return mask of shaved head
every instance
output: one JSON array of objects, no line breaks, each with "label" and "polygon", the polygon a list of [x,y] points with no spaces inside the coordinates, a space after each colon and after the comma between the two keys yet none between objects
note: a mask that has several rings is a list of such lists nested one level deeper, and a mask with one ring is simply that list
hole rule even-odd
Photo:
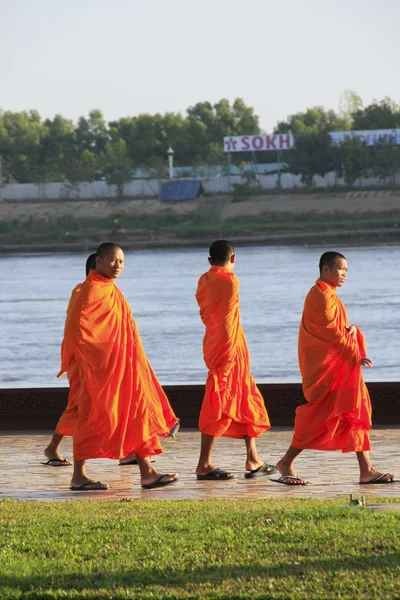
[{"label": "shaved head", "polygon": [[86,272],[86,276],[88,275],[91,270],[96,270],[96,258],[97,254],[96,253],[92,253],[87,259],[85,268]]},{"label": "shaved head", "polygon": [[231,243],[225,240],[217,240],[211,244],[209,249],[210,263],[213,265],[221,266],[224,265],[230,261],[231,257],[234,253],[234,249]]},{"label": "shaved head", "polygon": [[100,245],[96,253],[96,271],[103,276],[110,279],[115,279],[119,277],[124,267],[124,254],[121,248],[117,245],[111,242],[107,242]]},{"label": "shaved head", "polygon": [[109,253],[111,251],[122,250],[118,245],[112,242],[106,242],[101,244],[98,248],[96,252],[96,255],[101,258],[105,258]]},{"label": "shaved head", "polygon": [[340,253],[333,251],[328,251],[330,252],[325,252],[321,257],[319,263],[319,270],[321,275],[322,271],[322,270],[324,266],[328,266],[330,270],[338,259],[342,259],[346,260],[344,256]]}]

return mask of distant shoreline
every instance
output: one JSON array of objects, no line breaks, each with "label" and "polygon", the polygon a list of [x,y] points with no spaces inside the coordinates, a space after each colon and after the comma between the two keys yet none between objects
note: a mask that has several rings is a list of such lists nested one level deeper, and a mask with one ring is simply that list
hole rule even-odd
[{"label": "distant shoreline", "polygon": [[[251,197],[240,200],[232,196],[201,198],[184,202],[167,203],[154,199],[132,199],[53,202],[0,202],[0,255],[61,252],[65,253],[92,252],[104,241],[111,239],[127,250],[160,250],[198,248],[208,247],[212,241],[221,237],[228,239],[236,246],[270,245],[279,246],[318,246],[323,247],[400,245],[400,195],[399,191],[377,192],[372,191],[367,193],[307,194],[281,194]],[[118,233],[118,224],[122,231]]]},{"label": "distant shoreline", "polygon": [[[258,234],[252,235],[240,234],[230,235],[229,239],[235,246],[299,246],[303,247],[316,246],[396,246],[400,245],[400,231],[393,228],[375,228],[373,229],[349,229],[338,231],[306,232],[286,232],[270,234]],[[121,234],[110,238],[126,250],[163,250],[201,248],[208,247],[211,241],[217,237],[214,232],[209,236],[190,238],[180,238],[169,236],[160,236],[147,240],[134,240],[129,237],[124,238]],[[83,239],[75,242],[49,242],[6,244],[0,246],[0,256],[30,253],[52,253],[56,252],[69,253],[92,252],[100,242],[96,240]]]}]

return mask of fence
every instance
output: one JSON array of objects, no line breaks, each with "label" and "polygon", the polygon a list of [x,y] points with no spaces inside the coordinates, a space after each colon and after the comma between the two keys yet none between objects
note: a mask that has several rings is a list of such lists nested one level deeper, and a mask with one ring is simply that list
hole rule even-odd
[{"label": "fence", "polygon": [[[72,184],[67,182],[59,183],[33,184],[8,184],[3,189],[3,200],[8,201],[25,201],[60,200],[114,198],[118,197],[117,185],[109,185],[101,180],[94,182],[83,182]],[[156,179],[138,179],[124,185],[124,197],[158,197],[161,181]],[[244,184],[244,179],[240,176],[217,176],[212,178],[203,178],[203,186],[207,194],[229,193],[235,184]],[[300,176],[289,173],[282,173],[280,177],[280,187],[284,189],[303,188]],[[336,173],[332,172],[323,177],[315,176],[314,183],[316,187],[327,187],[344,184],[343,179],[337,177]],[[258,175],[257,180],[263,189],[278,189],[278,174],[271,175]],[[358,184],[364,186],[382,185],[382,181],[375,178],[359,179]],[[400,172],[396,177],[396,183],[400,185]]]}]

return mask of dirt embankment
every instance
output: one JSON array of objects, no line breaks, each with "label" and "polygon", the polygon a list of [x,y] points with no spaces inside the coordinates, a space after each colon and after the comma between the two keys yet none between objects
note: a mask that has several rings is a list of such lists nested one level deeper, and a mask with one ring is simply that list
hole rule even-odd
[{"label": "dirt embankment", "polygon": [[[162,202],[155,199],[105,199],[28,202],[0,202],[0,252],[33,251],[71,251],[91,249],[110,235],[114,227],[113,220],[117,216],[121,225],[127,225],[125,234],[113,236],[127,248],[174,247],[202,246],[217,237],[226,237],[236,244],[312,244],[323,245],[335,243],[346,244],[400,244],[400,191],[372,191],[366,192],[264,195],[241,200],[228,196],[217,196],[176,203]],[[75,228],[71,233],[71,219]]]},{"label": "dirt embankment", "polygon": [[287,214],[292,216],[308,214],[312,214],[329,217],[331,215],[347,215],[351,216],[367,214],[380,215],[400,213],[400,192],[384,191],[373,191],[369,192],[350,192],[343,194],[284,194],[257,196],[244,201],[235,201],[231,196],[217,196],[210,198],[201,198],[184,202],[161,202],[156,199],[132,199],[112,200],[106,199],[41,201],[25,202],[17,201],[0,203],[0,221],[36,219],[52,219],[66,217],[98,219],[114,215],[155,214],[170,212],[180,215],[189,215],[197,212],[205,206],[218,208],[219,215],[222,220],[266,214]]}]

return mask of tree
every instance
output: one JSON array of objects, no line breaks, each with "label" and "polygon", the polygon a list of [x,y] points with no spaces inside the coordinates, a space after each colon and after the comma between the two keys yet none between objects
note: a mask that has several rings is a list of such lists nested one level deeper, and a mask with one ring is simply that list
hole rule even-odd
[{"label": "tree", "polygon": [[86,150],[99,154],[104,151],[108,138],[106,123],[105,123],[102,112],[98,109],[95,109],[90,111],[88,120],[84,117],[80,117],[77,125],[74,130],[74,139],[78,157]]},{"label": "tree", "polygon": [[40,154],[38,168],[33,181],[42,182],[61,181],[66,178],[72,166],[74,159],[74,151],[73,124],[71,120],[66,119],[60,115],[56,115],[53,120],[46,119],[44,123],[45,129],[45,134],[42,138],[40,144]]},{"label": "tree", "polygon": [[373,175],[394,186],[396,175],[400,170],[400,147],[392,145],[389,141],[382,140],[375,146],[371,148],[371,170]]},{"label": "tree", "polygon": [[328,133],[324,132],[322,133],[301,134],[296,137],[296,148],[292,155],[290,166],[293,173],[301,175],[301,180],[304,185],[311,187],[314,183],[314,176],[317,175],[323,176],[334,168],[333,156],[330,137]]},{"label": "tree", "polygon": [[117,192],[119,197],[124,196],[124,185],[132,180],[132,164],[128,154],[126,144],[121,138],[120,140],[107,142],[104,152],[101,157],[101,163],[105,178],[108,184],[115,184],[117,187]]},{"label": "tree", "polygon": [[370,105],[363,109],[358,109],[353,116],[353,130],[390,129],[400,127],[400,107],[388,97],[386,97],[380,101],[375,101]]},{"label": "tree", "polygon": [[350,187],[354,185],[357,179],[368,175],[370,163],[370,158],[369,149],[365,143],[361,142],[359,138],[355,137],[353,138],[348,138],[339,146],[339,151],[341,158],[344,180],[346,184]]},{"label": "tree", "polygon": [[2,154],[7,167],[7,176],[18,182],[23,183],[29,182],[34,180],[35,170],[39,157],[40,147],[41,141],[45,133],[45,127],[41,121],[38,111],[23,111],[19,113],[14,113],[9,111],[0,114],[0,154]]},{"label": "tree", "polygon": [[[227,99],[222,99],[212,106],[209,102],[200,102],[187,110],[187,118],[189,122],[189,138],[196,149],[196,153],[192,159],[198,162],[207,162],[207,158],[211,156],[215,158],[217,145],[222,146],[224,136],[247,135],[260,133],[258,118],[255,114],[252,108],[247,106],[241,98],[236,98],[232,106]],[[220,160],[222,160],[222,154],[218,153]]]},{"label": "tree", "polygon": [[294,136],[310,134],[326,133],[332,131],[339,131],[345,128],[345,122],[337,116],[333,110],[326,111],[322,106],[317,106],[312,108],[308,108],[305,112],[300,112],[293,115],[289,116],[287,120],[279,122],[273,133],[286,133],[291,132]]},{"label": "tree", "polygon": [[340,97],[339,104],[339,116],[343,121],[346,126],[345,126],[344,130],[352,129],[353,123],[353,117],[356,112],[363,109],[363,102],[360,96],[352,89],[348,89],[343,92]]}]

